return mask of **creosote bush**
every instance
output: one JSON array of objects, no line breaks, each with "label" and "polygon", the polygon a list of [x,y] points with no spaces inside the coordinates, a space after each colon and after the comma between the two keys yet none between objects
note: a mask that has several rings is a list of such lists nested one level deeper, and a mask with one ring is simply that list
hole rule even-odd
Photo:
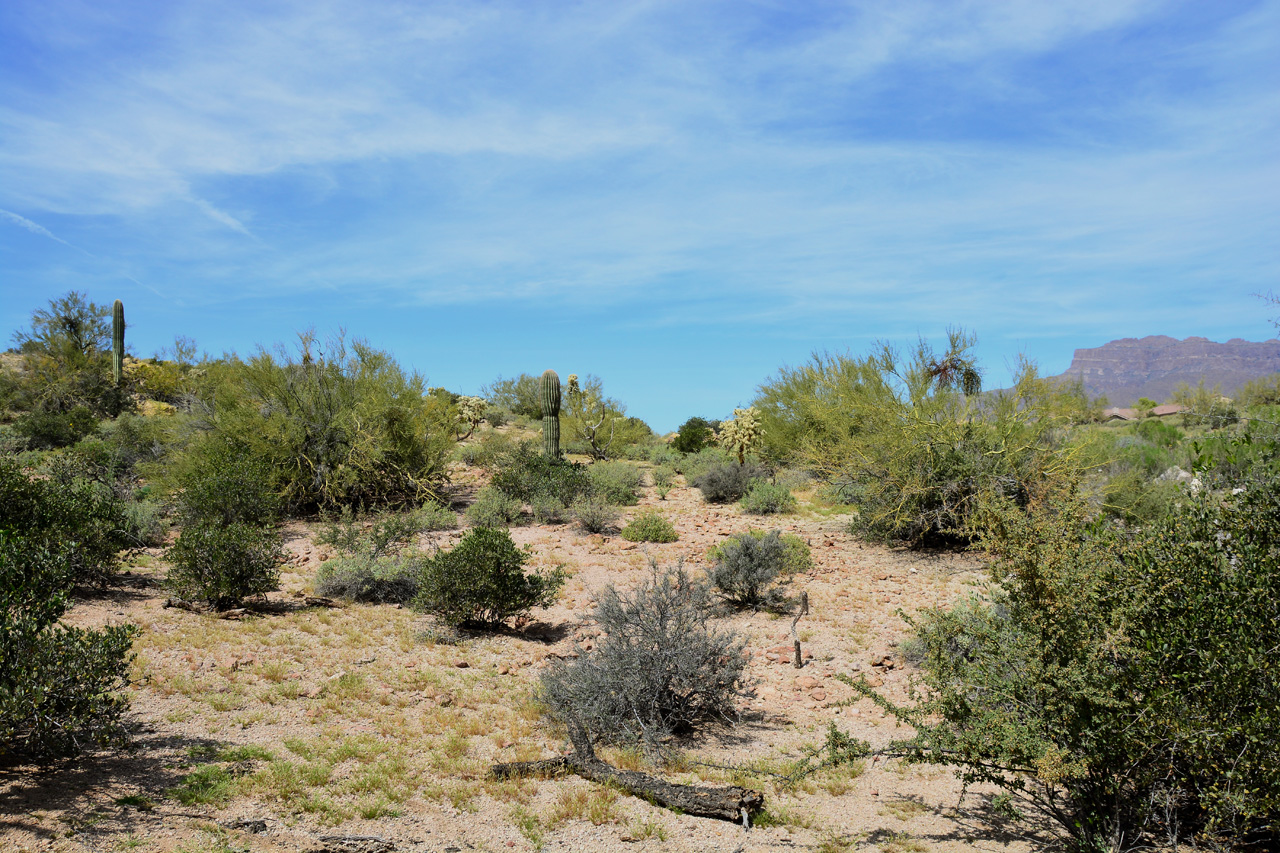
[{"label": "creosote bush", "polygon": [[566,577],[562,567],[543,574],[526,574],[523,569],[530,552],[516,546],[507,531],[479,527],[469,531],[455,548],[438,552],[420,562],[420,589],[413,603],[415,607],[435,616],[447,625],[460,626],[468,623],[493,625],[526,613],[534,607],[547,607],[554,601]]},{"label": "creosote bush", "polygon": [[630,593],[607,586],[591,618],[602,632],[591,652],[578,648],[578,657],[569,661],[558,660],[542,675],[540,693],[551,714],[562,721],[581,724],[591,737],[608,742],[644,742],[650,744],[669,734],[687,734],[706,724],[734,722],[738,717],[737,703],[746,690],[744,641],[733,633],[714,628],[709,596],[704,585],[691,579],[681,565],[664,571],[651,562],[651,575]]},{"label": "creosote bush", "polygon": [[284,557],[274,530],[237,523],[223,524],[200,522],[185,527],[176,543],[169,549],[167,556],[173,566],[166,579],[166,585],[183,599],[207,601],[211,607],[221,610],[238,606],[247,598],[266,594],[279,588],[279,564]]},{"label": "creosote bush", "polygon": [[656,511],[649,510],[638,515],[621,531],[621,536],[629,541],[665,543],[677,541],[678,535],[670,521]]}]

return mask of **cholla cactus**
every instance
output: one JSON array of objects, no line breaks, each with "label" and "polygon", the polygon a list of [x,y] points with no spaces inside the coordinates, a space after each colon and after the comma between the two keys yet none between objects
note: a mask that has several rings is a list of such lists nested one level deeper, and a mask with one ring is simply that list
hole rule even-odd
[{"label": "cholla cactus", "polygon": [[572,395],[580,393],[581,389],[579,383],[579,378],[577,374],[569,374],[567,378],[567,385],[566,390],[568,394]]},{"label": "cholla cactus", "polygon": [[762,431],[756,409],[753,407],[744,409],[735,409],[733,419],[723,422],[716,436],[717,442],[726,449],[737,454],[740,465],[745,464],[745,454],[760,441]]},{"label": "cholla cactus", "polygon": [[468,427],[467,435],[461,436],[459,440],[464,440],[470,436],[485,417],[486,405],[485,401],[481,398],[473,396],[462,396],[456,402],[459,423]]}]

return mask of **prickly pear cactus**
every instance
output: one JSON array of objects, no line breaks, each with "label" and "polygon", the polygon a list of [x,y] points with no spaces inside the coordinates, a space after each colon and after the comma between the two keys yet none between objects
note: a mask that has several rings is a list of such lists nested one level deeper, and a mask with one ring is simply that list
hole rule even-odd
[{"label": "prickly pear cactus", "polygon": [[122,300],[116,299],[113,304],[112,321],[113,369],[114,382],[118,386],[122,383],[124,362],[125,344],[125,324]]},{"label": "prickly pear cactus", "polygon": [[560,454],[560,429],[559,416],[561,397],[560,381],[557,372],[549,369],[542,374],[540,388],[543,419],[544,452],[548,457],[558,458]]}]

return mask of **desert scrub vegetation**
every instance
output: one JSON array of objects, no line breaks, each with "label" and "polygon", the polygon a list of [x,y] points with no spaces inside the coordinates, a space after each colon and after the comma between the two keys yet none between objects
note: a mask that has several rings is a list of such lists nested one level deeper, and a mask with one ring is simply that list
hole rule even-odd
[{"label": "desert scrub vegetation", "polygon": [[523,568],[529,557],[529,552],[516,546],[507,531],[478,527],[469,531],[454,549],[440,551],[420,561],[420,587],[413,604],[417,608],[437,617],[441,622],[454,627],[469,624],[492,626],[528,612],[532,607],[545,607],[554,601],[565,578],[564,570],[558,567],[542,574],[526,574]]},{"label": "desert scrub vegetation", "polygon": [[746,493],[739,502],[739,506],[744,512],[755,515],[784,514],[795,512],[797,505],[796,499],[786,486],[763,480],[756,480],[751,484]]},{"label": "desert scrub vegetation", "polygon": [[348,342],[340,336],[322,343],[311,333],[300,334],[296,354],[281,345],[272,350],[262,349],[245,361],[234,356],[206,366],[204,379],[197,393],[200,429],[270,467],[276,489],[290,514],[346,507],[417,504],[433,496],[444,480],[446,460],[454,445],[455,409],[448,395],[428,394],[420,374],[406,374],[390,355],[361,341]]},{"label": "desert scrub vegetation", "polygon": [[639,514],[626,525],[621,532],[622,537],[628,541],[664,543],[678,541],[678,535],[671,522],[658,512],[650,510]]},{"label": "desert scrub vegetation", "polygon": [[551,496],[570,507],[575,500],[592,492],[592,486],[586,466],[547,456],[539,445],[527,440],[498,454],[490,468],[492,474],[491,487],[518,501],[527,502],[539,496]]},{"label": "desert scrub vegetation", "polygon": [[876,700],[916,728],[916,736],[898,745],[916,760],[956,766],[964,779],[999,784],[1059,826],[1076,849],[1121,851],[1156,843],[1274,843],[1280,799],[1280,770],[1273,744],[1280,713],[1272,698],[1280,687],[1280,540],[1280,487],[1272,476],[1256,473],[1235,481],[1236,492],[1189,494],[1166,517],[1138,528],[1102,523],[1086,503],[1067,494],[1026,511],[1006,506],[992,510],[990,546],[998,558],[987,590],[957,607],[928,610],[914,620],[925,700],[910,709]]},{"label": "desert scrub vegetation", "polygon": [[706,502],[719,504],[732,503],[742,499],[754,484],[767,476],[766,470],[752,462],[740,464],[730,460],[711,464],[689,478],[690,485],[698,489]]},{"label": "desert scrub vegetation", "polygon": [[584,531],[591,533],[602,533],[611,529],[621,514],[619,509],[602,498],[594,496],[584,496],[575,501],[570,511],[574,519]]},{"label": "desert scrub vegetation", "polygon": [[[124,624],[93,630],[61,626],[58,621],[70,606],[70,593],[80,571],[90,570],[93,576],[113,575],[117,558],[115,550],[94,550],[103,543],[95,531],[101,519],[97,507],[100,496],[81,490],[66,490],[51,482],[33,479],[12,460],[0,459],[0,759],[11,755],[37,757],[72,755],[91,745],[120,744],[127,738],[122,719],[128,705],[124,696],[135,628]],[[82,530],[87,534],[82,545],[77,534]]]},{"label": "desert scrub vegetation", "polygon": [[595,462],[586,469],[593,493],[616,505],[635,505],[638,501],[638,492],[643,478],[638,468],[626,461]]},{"label": "desert scrub vegetation", "polygon": [[521,502],[492,484],[481,489],[473,502],[465,511],[466,519],[476,527],[491,528],[507,528],[518,521],[522,513]]},{"label": "desert scrub vegetation", "polygon": [[843,501],[857,507],[854,532],[875,541],[898,541],[918,546],[971,543],[979,534],[977,512],[984,498],[1003,497],[1024,506],[1053,483],[1069,478],[1079,471],[1074,449],[1062,441],[1061,387],[1039,378],[1033,365],[1023,364],[1012,389],[979,396],[981,380],[970,354],[975,339],[955,330],[941,355],[923,340],[908,358],[888,345],[865,357],[818,355],[800,368],[785,368],[761,389],[755,405],[760,410],[763,452],[768,456],[806,466],[833,486]]},{"label": "desert scrub vegetation", "polygon": [[763,535],[754,535],[750,532],[734,535],[716,547],[714,561],[709,571],[709,577],[713,585],[727,601],[738,607],[778,606],[783,600],[781,592],[772,585],[789,570],[788,544],[784,542],[778,529]]},{"label": "desert scrub vegetation", "polygon": [[349,510],[344,510],[340,518],[326,526],[316,538],[317,544],[328,544],[338,549],[343,555],[323,564],[317,573],[314,585],[317,594],[366,603],[408,603],[417,595],[419,570],[415,560],[419,556],[415,546],[418,535],[428,531],[450,529],[457,527],[457,516],[439,504],[429,503],[420,509],[404,513],[387,513],[367,521]]},{"label": "desert scrub vegetation", "polygon": [[665,735],[686,734],[705,724],[730,722],[738,719],[737,701],[745,694],[745,642],[730,631],[716,629],[707,587],[691,578],[682,566],[661,571],[652,561],[650,574],[636,589],[625,593],[610,585],[601,592],[591,620],[602,633],[595,647],[570,661],[556,661],[541,677],[540,696],[552,717],[583,728],[592,738],[606,742],[656,744]]}]

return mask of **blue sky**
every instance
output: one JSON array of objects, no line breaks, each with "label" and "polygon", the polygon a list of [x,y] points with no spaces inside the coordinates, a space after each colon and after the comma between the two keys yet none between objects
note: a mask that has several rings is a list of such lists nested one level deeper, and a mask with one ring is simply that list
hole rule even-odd
[{"label": "blue sky", "polygon": [[9,0],[0,5],[0,332],[25,326],[33,309],[74,288],[98,302],[125,301],[131,350],[148,356],[184,334],[213,354],[288,341],[307,328],[365,338],[426,375],[430,383],[469,393],[497,377],[546,369],[602,376],[607,391],[662,431],[694,415],[719,417],[750,401],[758,384],[817,350],[864,352],[876,340],[941,339],[950,325],[975,331],[988,386],[1002,385],[1020,352],[1052,374],[1067,368],[1073,349],[1146,334],[1261,340],[1275,335],[1271,310],[1254,295],[1280,288],[1280,2],[1118,0],[1035,2],[462,2],[241,2]]}]

